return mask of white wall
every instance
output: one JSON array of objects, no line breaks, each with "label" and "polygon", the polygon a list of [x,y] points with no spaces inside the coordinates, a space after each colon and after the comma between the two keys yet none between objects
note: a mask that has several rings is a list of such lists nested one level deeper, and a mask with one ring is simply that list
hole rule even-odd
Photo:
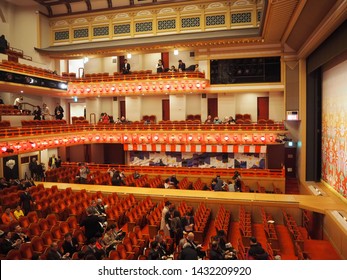
[{"label": "white wall", "polygon": [[[86,103],[70,103],[70,123],[72,123],[72,117],[77,116],[75,117],[84,116],[84,108],[86,107]],[[89,114],[86,115],[89,116]],[[97,117],[98,119],[98,114]]]},{"label": "white wall", "polygon": [[129,97],[125,97],[126,116],[126,120],[127,119],[131,121],[136,121],[141,119],[141,97],[139,96],[127,96]]},{"label": "white wall", "polygon": [[[159,59],[161,59],[161,53],[150,53],[152,54],[148,54],[142,55],[143,69],[141,70],[152,70],[153,73],[156,73],[156,65]],[[164,65],[165,68],[169,67],[165,65]]]},{"label": "white wall", "polygon": [[251,120],[254,122],[258,121],[257,120],[257,98],[260,97],[267,97],[269,93],[236,93],[235,104],[235,113],[238,114],[251,114]]},{"label": "white wall", "polygon": [[[79,68],[84,68],[90,63],[88,62],[85,64],[84,65],[83,59],[76,59],[74,60],[69,60],[68,67],[68,72],[71,73],[76,73],[76,77],[79,77]],[[97,64],[99,64],[99,60],[94,62]],[[97,73],[98,71],[94,72],[92,73]]]},{"label": "white wall", "polygon": [[284,104],[284,96],[283,92],[269,92],[269,119],[271,119],[277,121],[282,121],[285,119]]},{"label": "white wall", "polygon": [[157,122],[162,120],[162,99],[164,99],[168,97],[166,96],[145,96],[147,97],[142,97],[141,117],[141,120],[143,115],[155,115],[156,117]]},{"label": "white wall", "polygon": [[185,120],[186,118],[186,96],[184,95],[170,95],[170,120]]},{"label": "white wall", "polygon": [[220,94],[218,97],[218,116],[220,120],[222,120],[226,117],[233,116],[235,116],[235,94],[233,93],[223,93],[225,94]]},{"label": "white wall", "polygon": [[197,94],[191,95],[187,94],[189,95],[186,95],[186,115],[193,114],[193,115],[197,114],[201,114],[201,94]]}]

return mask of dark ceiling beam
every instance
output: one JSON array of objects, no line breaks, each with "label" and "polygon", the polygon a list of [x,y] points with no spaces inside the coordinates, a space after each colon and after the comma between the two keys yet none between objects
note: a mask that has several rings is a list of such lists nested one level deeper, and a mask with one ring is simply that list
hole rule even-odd
[{"label": "dark ceiling beam", "polygon": [[87,6],[87,10],[90,11],[92,10],[92,8],[90,0],[85,0],[85,2]]},{"label": "dark ceiling beam", "polygon": [[71,14],[72,12],[71,6],[70,3],[66,2],[65,4],[67,8],[68,14]]}]

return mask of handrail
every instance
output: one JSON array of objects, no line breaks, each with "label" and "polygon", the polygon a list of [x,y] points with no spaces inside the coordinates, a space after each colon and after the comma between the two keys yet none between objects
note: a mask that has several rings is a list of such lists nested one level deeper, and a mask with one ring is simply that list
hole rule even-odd
[{"label": "handrail", "polygon": [[[214,176],[218,175],[223,176],[233,176],[236,170],[240,173],[242,177],[255,177],[278,178],[285,178],[285,172],[284,168],[280,169],[254,169],[216,168],[207,168],[189,167],[149,166],[135,166],[112,164],[100,164],[88,163],[88,168],[95,171],[106,171],[111,168],[129,173],[133,173],[135,170],[141,173],[150,174],[166,174],[173,175],[171,174],[190,175],[199,175]],[[62,166],[68,167],[77,166],[78,163],[74,162],[63,162]]]},{"label": "handrail", "polygon": [[164,130],[175,131],[222,131],[250,131],[248,132],[265,131],[269,132],[273,131],[277,133],[285,131],[284,123],[276,123],[272,125],[254,124],[192,124],[188,123],[182,124],[137,124],[105,124],[73,125],[64,124],[64,125],[59,124],[51,125],[48,123],[51,121],[35,121],[36,126],[10,127],[0,127],[0,138],[8,138],[22,136],[29,136],[53,134],[72,132],[99,131],[111,130],[122,131],[137,131],[141,130],[152,131],[160,131]]}]

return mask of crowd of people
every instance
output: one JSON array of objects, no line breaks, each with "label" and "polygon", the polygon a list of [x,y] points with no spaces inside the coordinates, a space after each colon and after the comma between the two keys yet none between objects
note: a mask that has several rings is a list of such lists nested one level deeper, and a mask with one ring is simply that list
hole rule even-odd
[{"label": "crowd of people", "polygon": [[[160,58],[155,66],[156,70],[157,73],[168,72],[183,72],[188,71],[195,72],[199,72],[199,64],[195,64],[188,67],[186,67],[186,65],[182,60],[178,60],[178,64],[177,69],[173,64],[170,68],[167,64],[165,67],[163,60],[161,59]],[[127,59],[124,59],[124,61],[121,65],[120,69],[122,74],[131,74],[131,66]]]}]

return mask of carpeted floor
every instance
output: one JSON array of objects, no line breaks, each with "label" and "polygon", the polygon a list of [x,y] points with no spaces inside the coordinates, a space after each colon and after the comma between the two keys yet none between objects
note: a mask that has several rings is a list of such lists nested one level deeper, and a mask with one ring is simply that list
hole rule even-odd
[{"label": "carpeted floor", "polygon": [[309,239],[304,241],[304,249],[308,254],[310,259],[315,260],[341,260],[341,258],[337,253],[333,246],[328,241],[324,240],[311,240]]}]

